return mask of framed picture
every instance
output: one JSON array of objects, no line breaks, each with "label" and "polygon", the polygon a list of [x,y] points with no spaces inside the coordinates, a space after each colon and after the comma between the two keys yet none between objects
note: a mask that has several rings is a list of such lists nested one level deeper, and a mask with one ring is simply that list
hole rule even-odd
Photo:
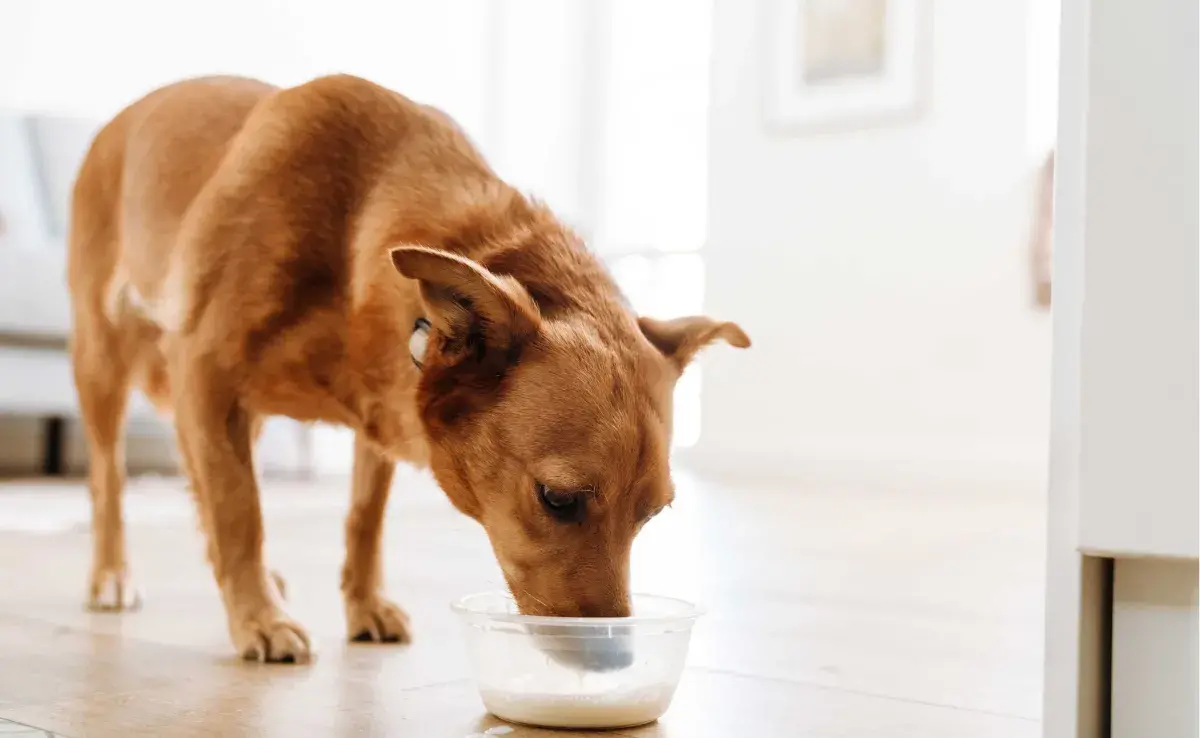
[{"label": "framed picture", "polygon": [[767,0],[770,11],[765,24],[767,59],[766,112],[770,125],[787,129],[860,127],[919,114],[925,98],[925,17],[923,0]]}]

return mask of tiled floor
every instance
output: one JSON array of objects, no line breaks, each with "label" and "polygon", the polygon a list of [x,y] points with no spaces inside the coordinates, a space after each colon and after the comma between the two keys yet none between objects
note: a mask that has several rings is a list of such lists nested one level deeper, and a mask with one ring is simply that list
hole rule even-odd
[{"label": "tiled floor", "polygon": [[[782,486],[710,484],[679,475],[679,502],[647,527],[635,550],[635,588],[701,600],[710,610],[697,629],[687,672],[671,709],[658,724],[610,735],[675,738],[745,737],[1032,738],[1039,734],[1044,532],[1042,497],[1037,479],[958,478],[931,482],[832,479]],[[270,562],[288,577],[293,613],[311,628],[321,652],[312,666],[261,666],[234,660],[214,584],[204,564],[188,498],[177,480],[136,481],[127,496],[133,563],[147,600],[141,613],[90,615],[80,607],[89,549],[86,493],[79,484],[9,483],[0,485],[0,719],[0,738],[50,733],[73,737],[194,736],[395,736],[463,738],[501,724],[486,714],[472,684],[458,628],[446,604],[458,595],[499,586],[500,579],[480,529],[454,512],[427,479],[406,473],[398,481],[389,519],[389,589],[413,616],[416,640],[410,647],[345,644],[338,587],[345,484],[266,483]],[[559,735],[518,726],[513,738]]]}]

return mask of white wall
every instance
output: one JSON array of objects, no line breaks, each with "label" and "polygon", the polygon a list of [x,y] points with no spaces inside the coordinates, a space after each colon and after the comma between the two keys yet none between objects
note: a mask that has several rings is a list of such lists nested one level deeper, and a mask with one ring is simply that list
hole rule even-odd
[{"label": "white wall", "polygon": [[[366,75],[418,98],[451,109],[469,127],[477,127],[484,114],[484,29],[488,20],[485,0],[457,0],[452,3],[422,3],[412,0],[383,3],[353,0],[333,5],[312,0],[212,0],[202,3],[165,3],[154,0],[110,0],[101,4],[79,0],[39,0],[0,3],[0,104],[45,112],[92,113],[103,119],[154,87],[189,76],[224,73],[256,76],[278,84],[296,84],[319,74],[349,72]],[[445,44],[445,38],[458,38],[458,45]]]},{"label": "white wall", "polygon": [[699,457],[787,470],[805,459],[885,460],[998,460],[1043,464],[1047,442],[1049,335],[1048,317],[1029,308],[1025,244],[1033,195],[1032,162],[1026,140],[1026,2],[973,0],[932,3],[930,103],[920,121],[863,131],[789,136],[764,130],[762,119],[762,3],[715,0],[710,143],[707,311],[742,323],[756,344],[749,352],[713,351],[707,359]]}]

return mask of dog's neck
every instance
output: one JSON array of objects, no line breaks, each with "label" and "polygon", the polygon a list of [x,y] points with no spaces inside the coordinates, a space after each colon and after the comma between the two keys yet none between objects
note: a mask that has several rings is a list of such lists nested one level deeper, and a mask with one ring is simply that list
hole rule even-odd
[{"label": "dog's neck", "polygon": [[[510,276],[525,286],[543,311],[554,314],[578,308],[592,314],[597,302],[624,309],[623,297],[598,259],[585,247],[581,238],[541,203],[531,201],[498,179],[443,193],[436,203],[424,196],[398,208],[393,204],[384,210],[385,218],[365,217],[359,267],[363,267],[361,285],[371,285],[370,292],[411,291],[413,287],[395,274],[386,253],[398,245],[420,245],[448,251],[474,260],[495,273]],[[407,329],[419,315],[405,311],[398,317]],[[371,228],[370,223],[387,223],[384,228]]]}]

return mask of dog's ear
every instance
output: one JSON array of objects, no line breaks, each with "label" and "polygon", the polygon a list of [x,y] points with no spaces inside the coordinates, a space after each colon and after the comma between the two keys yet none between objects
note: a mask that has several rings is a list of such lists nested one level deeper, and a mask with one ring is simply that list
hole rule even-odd
[{"label": "dog's ear", "polygon": [[690,316],[667,320],[658,320],[646,317],[639,318],[638,323],[644,336],[681,371],[685,368],[699,351],[716,340],[721,339],[737,348],[748,348],[751,344],[749,337],[737,324],[730,322],[720,322],[706,316]]},{"label": "dog's ear", "polygon": [[504,348],[533,336],[540,326],[540,315],[536,304],[522,285],[510,277],[494,274],[476,262],[455,254],[430,248],[413,246],[392,249],[391,256],[394,266],[403,276],[419,281],[421,296],[428,310],[428,318],[435,329],[452,341],[465,341],[469,338],[482,337],[486,346]]}]

